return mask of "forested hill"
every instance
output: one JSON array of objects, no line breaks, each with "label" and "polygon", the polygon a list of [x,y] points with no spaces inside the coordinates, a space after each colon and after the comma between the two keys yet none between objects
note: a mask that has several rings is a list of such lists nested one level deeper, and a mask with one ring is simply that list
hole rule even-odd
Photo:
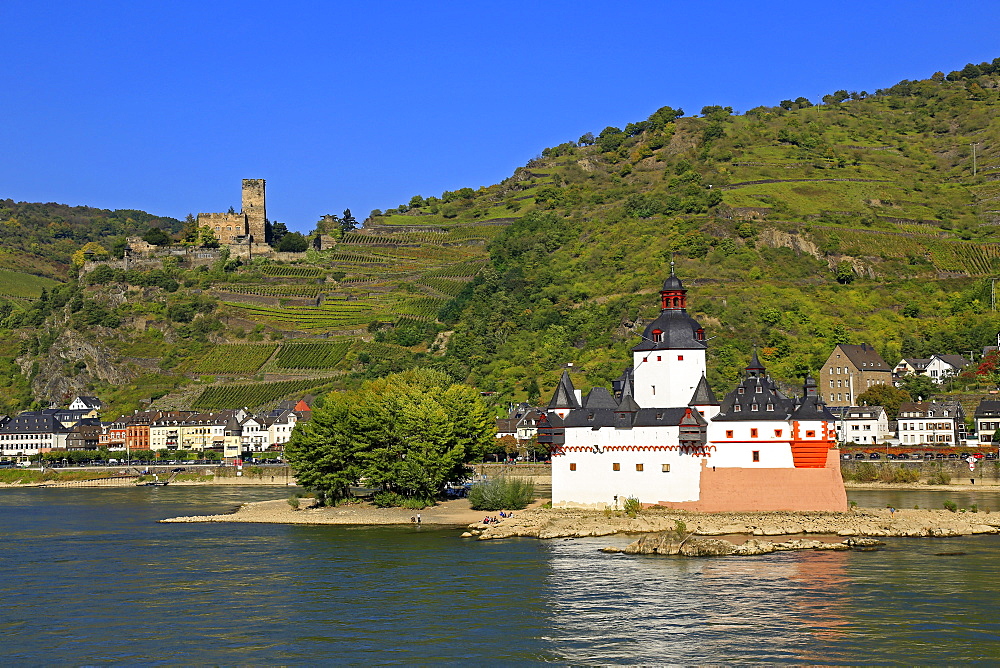
[{"label": "forested hill", "polygon": [[658,312],[657,294],[672,261],[689,290],[688,308],[709,333],[710,381],[717,392],[727,391],[757,346],[769,372],[790,391],[841,342],[871,342],[891,365],[901,357],[976,351],[996,341],[1000,320],[992,309],[991,279],[1000,273],[1000,59],[873,92],[836,91],[815,104],[803,97],[738,113],[721,103],[690,115],[667,106],[622,128],[608,127],[547,149],[499,184],[413,197],[400,207],[374,212],[361,230],[334,228],[293,263],[259,256],[245,262],[223,250],[206,260],[170,257],[126,270],[108,264],[80,276],[65,263],[87,241],[97,241],[113,255],[121,237],[157,227],[175,234],[182,222],[139,212],[0,202],[0,369],[0,407],[2,413],[91,393],[110,403],[110,410],[255,407],[420,366],[433,366],[493,394],[497,402],[546,399],[568,362],[578,389],[606,384],[620,374],[646,320]]},{"label": "forested hill", "polygon": [[156,216],[139,210],[110,210],[53,203],[29,203],[0,199],[0,244],[6,250],[15,250],[45,259],[41,266],[53,272],[52,264],[61,265],[64,272],[72,253],[88,242],[98,242],[110,247],[113,238],[141,234],[154,226],[170,233],[178,232],[183,224],[176,219]]},{"label": "forested hill", "polygon": [[678,274],[690,288],[689,307],[709,331],[713,386],[724,390],[758,345],[769,370],[791,386],[807,371],[816,371],[836,342],[873,342],[890,364],[905,355],[966,352],[996,341],[1000,321],[991,310],[989,277],[1000,272],[1000,120],[1000,70],[991,62],[921,81],[905,81],[875,93],[836,91],[814,105],[804,98],[738,113],[725,106],[706,106],[696,118],[667,107],[622,128],[610,127],[548,149],[499,185],[415,198],[375,219],[382,225],[449,224],[464,221],[513,221],[489,246],[491,265],[442,311],[441,317],[453,331],[442,365],[455,375],[514,398],[537,397],[535,378],[546,396],[564,363],[575,362],[577,387],[604,384],[621,372],[643,320],[658,311],[656,293],[675,257]]}]

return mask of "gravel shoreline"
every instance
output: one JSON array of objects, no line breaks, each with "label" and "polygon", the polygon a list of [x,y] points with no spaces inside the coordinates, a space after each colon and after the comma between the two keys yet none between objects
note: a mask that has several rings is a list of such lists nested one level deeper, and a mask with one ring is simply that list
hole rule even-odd
[{"label": "gravel shoreline", "polygon": [[421,524],[462,526],[481,521],[488,513],[471,510],[467,499],[459,499],[445,502],[420,510],[397,508],[379,508],[367,503],[361,503],[332,507],[305,507],[311,500],[301,498],[302,509],[293,509],[285,499],[269,501],[246,503],[230,514],[174,517],[159,521],[163,523],[188,523],[211,522],[300,524],[373,525],[395,525],[416,523],[410,520],[420,514]]}]

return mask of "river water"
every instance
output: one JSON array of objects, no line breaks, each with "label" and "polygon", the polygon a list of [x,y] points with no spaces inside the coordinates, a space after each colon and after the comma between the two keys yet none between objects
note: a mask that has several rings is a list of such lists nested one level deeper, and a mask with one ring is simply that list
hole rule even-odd
[{"label": "river water", "polygon": [[[527,539],[482,542],[459,539],[458,531],[427,526],[375,527],[155,523],[168,516],[227,512],[243,501],[275,498],[275,488],[169,487],[100,489],[0,489],[0,650],[6,664],[495,664],[551,662],[573,664],[767,662],[865,664],[992,662],[1000,661],[1000,588],[995,579],[1000,536],[893,540],[880,552],[805,552],[695,560],[602,554],[599,547],[629,543],[629,537],[543,541]],[[971,502],[940,492],[850,492],[860,506],[939,507],[944,499],[1000,511],[1000,494],[977,493]]]}]

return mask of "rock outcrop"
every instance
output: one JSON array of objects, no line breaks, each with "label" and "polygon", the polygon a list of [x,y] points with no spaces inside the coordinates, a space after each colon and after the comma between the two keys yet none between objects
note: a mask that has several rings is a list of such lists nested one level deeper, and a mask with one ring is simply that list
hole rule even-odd
[{"label": "rock outcrop", "polygon": [[623,548],[607,547],[601,550],[608,553],[674,555],[689,557],[740,556],[749,556],[767,554],[780,551],[805,550],[847,550],[854,549],[871,550],[884,543],[874,539],[850,539],[840,542],[830,542],[818,540],[798,539],[781,542],[775,542],[750,539],[741,544],[721,539],[705,538],[695,538],[692,533],[687,535],[672,530],[662,532],[647,534]]}]

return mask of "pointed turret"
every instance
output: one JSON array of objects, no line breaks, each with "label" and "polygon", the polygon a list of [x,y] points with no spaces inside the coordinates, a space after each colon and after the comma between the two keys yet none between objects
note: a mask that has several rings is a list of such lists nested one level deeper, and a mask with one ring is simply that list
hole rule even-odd
[{"label": "pointed turret", "polygon": [[576,397],[576,391],[569,376],[568,371],[564,370],[559,382],[556,387],[553,396],[548,405],[548,410],[557,412],[562,418],[571,410],[581,408],[580,404]]},{"label": "pointed turret", "polygon": [[699,382],[691,399],[688,403],[689,406],[707,406],[718,405],[718,402],[713,393],[705,375],[703,374]]},{"label": "pointed turret", "polygon": [[614,413],[614,423],[616,429],[632,429],[639,411],[641,410],[639,406],[631,395],[625,395],[616,409]]},{"label": "pointed turret", "polygon": [[612,382],[614,397],[619,402],[624,395],[634,395],[633,378],[633,368],[630,366],[625,369],[620,377]]},{"label": "pointed turret", "polygon": [[749,364],[746,368],[747,377],[760,377],[764,376],[765,369],[759,360],[756,348],[754,348],[752,358]]}]

